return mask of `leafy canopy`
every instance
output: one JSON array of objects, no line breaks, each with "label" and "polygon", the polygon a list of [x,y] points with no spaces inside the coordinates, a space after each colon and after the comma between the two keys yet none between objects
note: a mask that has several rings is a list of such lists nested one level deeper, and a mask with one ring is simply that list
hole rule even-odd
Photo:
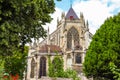
[{"label": "leafy canopy", "polygon": [[120,12],[119,14],[113,17],[108,18],[100,28],[101,29],[98,29],[94,36],[86,54],[84,65],[84,72],[87,77],[89,77],[98,78],[98,76],[101,80],[103,79],[108,80],[106,79],[110,80],[114,80],[113,79],[114,74],[111,71],[109,67],[109,63],[112,62],[118,67],[120,67]]},{"label": "leafy canopy", "polygon": [[46,32],[42,26],[46,24],[47,23],[49,23],[52,19],[50,15],[50,14],[54,12],[54,6],[55,8],[54,0],[0,0],[0,42],[0,54],[1,56],[12,55],[14,50],[21,48],[23,53],[25,44],[32,41],[31,38],[33,38],[37,39],[41,37],[45,37],[46,33]]}]

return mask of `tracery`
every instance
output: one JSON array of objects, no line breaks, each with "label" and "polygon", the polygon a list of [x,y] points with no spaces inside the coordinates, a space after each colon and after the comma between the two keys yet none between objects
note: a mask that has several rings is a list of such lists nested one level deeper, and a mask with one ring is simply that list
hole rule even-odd
[{"label": "tracery", "polygon": [[73,27],[70,29],[69,30],[67,34],[67,49],[71,49],[72,47],[72,37],[73,35],[74,45],[78,45],[79,43],[79,34],[77,30]]}]

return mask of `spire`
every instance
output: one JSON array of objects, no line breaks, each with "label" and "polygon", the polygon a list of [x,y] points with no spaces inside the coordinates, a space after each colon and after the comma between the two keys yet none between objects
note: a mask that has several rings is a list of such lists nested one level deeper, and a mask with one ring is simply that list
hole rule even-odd
[{"label": "spire", "polygon": [[72,0],[70,0],[70,7],[72,7]]},{"label": "spire", "polygon": [[84,19],[83,13],[81,11],[80,13],[80,18],[83,19]]},{"label": "spire", "polygon": [[87,19],[86,26],[89,27],[89,24]]},{"label": "spire", "polygon": [[57,16],[57,26],[59,23],[59,18]]},{"label": "spire", "polygon": [[65,13],[63,12],[62,11],[61,19],[63,19],[65,17]]},{"label": "spire", "polygon": [[80,12],[80,20],[82,21],[84,28],[85,26],[85,21],[84,16],[82,12]]},{"label": "spire", "polygon": [[71,7],[67,13],[66,17],[64,18],[69,19],[79,19],[72,7]]},{"label": "spire", "polygon": [[49,45],[50,44],[49,33],[49,28],[48,26],[47,37],[47,44]]},{"label": "spire", "polygon": [[59,18],[57,16],[57,24],[59,24]]},{"label": "spire", "polygon": [[87,19],[86,26],[88,32],[89,30],[89,24]]}]

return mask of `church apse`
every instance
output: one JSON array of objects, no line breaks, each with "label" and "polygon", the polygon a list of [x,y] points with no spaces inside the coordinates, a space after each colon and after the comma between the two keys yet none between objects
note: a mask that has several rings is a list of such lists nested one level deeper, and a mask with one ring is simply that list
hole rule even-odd
[{"label": "church apse", "polygon": [[[35,80],[37,75],[38,79],[39,80],[40,80],[42,76],[47,76],[48,68],[49,68],[47,58],[48,55],[50,55],[53,62],[54,64],[54,58],[56,55],[55,51],[57,51],[62,58],[63,58],[64,64],[64,70],[69,69],[69,68],[74,70],[78,72],[78,76],[82,74],[83,74],[83,64],[86,51],[89,45],[91,40],[92,40],[92,35],[89,31],[88,22],[86,23],[84,18],[83,13],[80,13],[80,14],[79,18],[74,11],[72,7],[71,7],[65,16],[65,13],[62,13],[62,18],[60,21],[58,18],[57,23],[57,28],[53,33],[49,34],[49,28],[48,31],[47,38],[40,42],[38,48],[39,46],[39,52],[36,54],[38,54],[40,58],[38,62],[38,66],[40,67],[37,67],[38,72],[36,75],[36,68],[35,64],[36,60],[32,60],[32,63],[30,59],[29,58],[30,62],[28,62],[28,66],[27,70],[31,70],[29,71],[27,71],[27,79],[30,80]],[[34,51],[36,51],[36,45],[33,45],[29,52],[30,52],[30,56],[34,56],[31,53]],[[54,67],[56,67],[55,65]]]}]

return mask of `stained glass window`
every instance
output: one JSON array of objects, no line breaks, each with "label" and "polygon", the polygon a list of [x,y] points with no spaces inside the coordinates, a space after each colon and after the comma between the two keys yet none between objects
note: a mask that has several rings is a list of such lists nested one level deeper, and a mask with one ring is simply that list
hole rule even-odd
[{"label": "stained glass window", "polygon": [[79,34],[77,30],[73,27],[71,28],[70,28],[67,34],[67,49],[71,49],[72,45],[72,35],[73,37],[75,45],[74,43],[75,46],[77,42],[78,45],[79,43]]},{"label": "stained glass window", "polygon": [[41,78],[41,76],[46,76],[46,58],[45,57],[41,57],[40,60],[40,69],[39,74],[39,78]]},{"label": "stained glass window", "polygon": [[31,72],[30,77],[33,78],[34,78],[35,70],[35,61],[32,57],[31,66]]},{"label": "stained glass window", "polygon": [[78,53],[75,58],[75,63],[79,64],[82,63],[82,59],[80,54]]}]

